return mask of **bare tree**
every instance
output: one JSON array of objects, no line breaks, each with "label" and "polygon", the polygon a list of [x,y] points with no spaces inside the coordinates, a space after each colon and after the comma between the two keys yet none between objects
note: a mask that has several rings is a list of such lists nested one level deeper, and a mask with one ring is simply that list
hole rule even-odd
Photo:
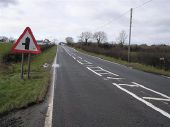
[{"label": "bare tree", "polygon": [[123,29],[119,34],[119,35],[116,40],[117,40],[120,45],[123,46],[128,36],[127,35],[125,31]]},{"label": "bare tree", "polygon": [[71,37],[66,37],[66,39],[65,39],[68,45],[69,44],[70,44],[74,42],[73,38]]},{"label": "bare tree", "polygon": [[82,42],[86,42],[84,43],[87,44],[90,38],[91,40],[92,36],[92,33],[90,32],[82,32],[80,36],[79,37]]},{"label": "bare tree", "polygon": [[105,42],[107,40],[107,36],[105,32],[101,31],[97,32],[95,32],[93,36],[93,37],[97,42],[98,46],[101,42]]}]

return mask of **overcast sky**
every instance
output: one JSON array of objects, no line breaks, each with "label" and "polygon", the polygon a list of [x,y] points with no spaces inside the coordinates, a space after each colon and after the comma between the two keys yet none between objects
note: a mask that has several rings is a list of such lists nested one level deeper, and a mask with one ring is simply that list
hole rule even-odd
[{"label": "overcast sky", "polygon": [[[80,33],[84,31],[88,31],[92,32],[99,31],[104,31],[107,33],[109,41],[115,41],[116,38],[121,30],[125,30],[128,34],[129,26],[129,16],[131,12],[126,12],[131,9],[141,5],[148,0],[0,0],[0,35],[5,35],[5,36],[18,38],[25,28],[27,26],[31,27],[36,39],[52,38],[53,37],[57,38],[59,41],[63,41],[67,36],[72,36],[76,40]],[[132,43],[139,43],[158,44],[163,43],[170,44],[170,5],[170,0],[153,0],[153,1],[141,7],[134,10],[133,16],[132,39]],[[123,13],[124,15],[120,18]]]}]

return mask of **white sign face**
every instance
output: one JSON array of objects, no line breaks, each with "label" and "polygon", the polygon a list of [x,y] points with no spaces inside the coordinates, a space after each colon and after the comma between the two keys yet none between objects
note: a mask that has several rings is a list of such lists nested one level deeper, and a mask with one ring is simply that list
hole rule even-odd
[{"label": "white sign face", "polygon": [[28,31],[27,31],[18,44],[15,48],[17,50],[27,50],[34,51],[38,51],[37,47],[35,45],[35,43],[34,43],[32,38]]},{"label": "white sign face", "polygon": [[41,52],[41,50],[34,37],[30,28],[28,27],[26,27],[26,29],[24,31],[13,46],[12,48],[12,52],[15,53],[27,53],[36,54],[40,54]]}]

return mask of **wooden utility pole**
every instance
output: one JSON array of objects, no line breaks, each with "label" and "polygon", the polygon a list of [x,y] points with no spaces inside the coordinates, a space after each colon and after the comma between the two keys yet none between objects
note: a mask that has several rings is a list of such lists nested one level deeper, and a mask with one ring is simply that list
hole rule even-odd
[{"label": "wooden utility pole", "polygon": [[131,36],[132,22],[132,18],[133,8],[131,8],[130,11],[130,22],[129,35],[129,39],[128,52],[128,62],[130,62],[130,50],[131,40]]},{"label": "wooden utility pole", "polygon": [[29,53],[28,56],[28,73],[27,77],[28,75],[28,79],[30,79],[30,67],[31,61],[30,63],[31,59],[31,53]]},{"label": "wooden utility pole", "polygon": [[22,57],[21,64],[21,79],[23,79],[23,73],[24,75],[23,69],[24,57],[24,53],[22,53]]}]

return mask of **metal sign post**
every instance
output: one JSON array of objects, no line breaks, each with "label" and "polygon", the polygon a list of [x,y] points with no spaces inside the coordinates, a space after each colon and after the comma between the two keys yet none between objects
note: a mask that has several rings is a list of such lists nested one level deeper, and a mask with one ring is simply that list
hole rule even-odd
[{"label": "metal sign post", "polygon": [[21,69],[21,79],[24,79],[24,73],[23,71],[24,67],[23,69],[24,59],[24,53],[27,53],[28,55],[28,71],[27,76],[29,80],[30,78],[30,70],[31,58],[31,54],[40,54],[41,52],[40,48],[36,41],[30,28],[28,27],[26,27],[26,29],[24,31],[13,46],[12,48],[12,52],[15,53],[22,53]]},{"label": "metal sign post", "polygon": [[29,53],[28,56],[28,73],[27,76],[29,80],[30,78],[30,71],[31,59],[31,53]]},{"label": "metal sign post", "polygon": [[22,57],[21,64],[21,79],[23,79],[23,73],[24,75],[23,69],[24,57],[24,53],[22,53]]}]

